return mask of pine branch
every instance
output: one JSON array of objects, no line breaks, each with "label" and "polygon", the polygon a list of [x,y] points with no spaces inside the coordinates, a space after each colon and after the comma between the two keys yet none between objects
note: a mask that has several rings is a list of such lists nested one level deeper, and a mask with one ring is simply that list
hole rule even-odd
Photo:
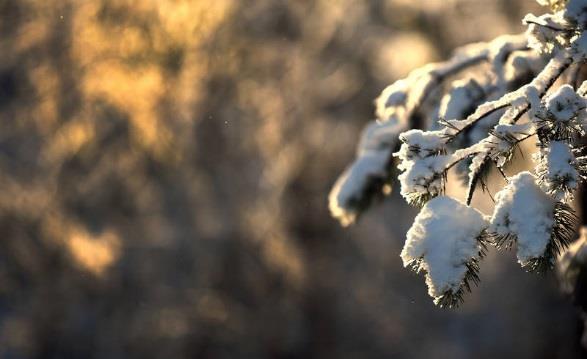
[{"label": "pine branch", "polygon": [[546,249],[543,256],[530,260],[522,265],[527,271],[542,274],[554,268],[556,259],[576,238],[576,229],[578,225],[578,218],[573,209],[569,206],[561,202],[556,202],[554,209],[553,218],[554,222],[551,234],[551,239],[547,245]]},{"label": "pine branch", "polygon": [[479,250],[477,256],[466,263],[465,265],[467,269],[464,277],[459,287],[456,291],[451,290],[447,291],[441,296],[434,298],[434,303],[442,308],[458,308],[464,301],[464,295],[471,292],[473,283],[476,287],[480,282],[479,274],[480,270],[480,261],[486,256],[488,243],[488,233],[484,229],[477,239]]},{"label": "pine branch", "polygon": [[[522,263],[522,267],[529,272],[543,274],[552,269],[553,269],[556,259],[563,251],[567,249],[574,239],[576,239],[576,229],[578,225],[578,217],[571,207],[561,202],[556,202],[553,211],[553,225],[551,231],[550,239],[546,246],[544,253],[540,256],[529,260]],[[517,236],[513,233],[500,234],[492,232],[488,234],[489,242],[493,244],[498,250],[511,250],[517,241]]]},{"label": "pine branch", "polygon": [[[541,100],[554,83],[571,64],[573,61],[572,55],[565,53],[554,58],[550,61],[542,72],[534,79],[530,85],[538,89],[538,96]],[[476,184],[481,171],[477,171],[472,175],[466,197],[467,199],[466,203],[469,205],[476,187]],[[512,122],[515,123],[530,109],[530,103],[528,102],[518,110],[513,118]],[[488,155],[483,160],[482,165],[478,168],[484,168],[491,159]]]},{"label": "pine branch", "polygon": [[490,157],[485,157],[483,160],[481,166],[477,167],[476,171],[472,173],[471,179],[467,190],[466,201],[465,203],[468,205],[471,203],[473,196],[477,183],[483,174],[487,173],[489,169],[490,161]]}]

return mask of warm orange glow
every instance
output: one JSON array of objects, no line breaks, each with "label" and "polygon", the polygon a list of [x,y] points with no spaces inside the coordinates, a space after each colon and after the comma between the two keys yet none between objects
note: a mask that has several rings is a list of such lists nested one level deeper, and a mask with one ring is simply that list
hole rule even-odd
[{"label": "warm orange glow", "polygon": [[73,229],[66,241],[66,246],[75,261],[83,268],[94,274],[99,275],[103,274],[118,258],[119,254],[120,240],[113,232],[107,232],[97,236],[88,233],[79,229]]},{"label": "warm orange glow", "polygon": [[98,234],[92,233],[80,225],[57,214],[53,214],[44,221],[44,230],[57,245],[61,245],[80,268],[89,272],[97,276],[102,276],[117,261],[121,254],[121,240],[115,232],[108,230]]}]

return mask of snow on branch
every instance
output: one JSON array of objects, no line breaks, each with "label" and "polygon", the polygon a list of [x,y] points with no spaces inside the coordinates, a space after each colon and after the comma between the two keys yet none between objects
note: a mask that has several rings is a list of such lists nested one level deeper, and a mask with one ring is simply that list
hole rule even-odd
[{"label": "snow on branch", "polygon": [[509,248],[515,243],[517,247],[517,258],[521,265],[531,271],[544,272],[553,267],[557,256],[566,248],[574,238],[574,231],[576,227],[576,217],[572,209],[568,206],[547,195],[539,186],[534,175],[526,171],[511,178],[509,184],[496,195],[496,203],[490,226],[488,230],[494,238],[498,248]]},{"label": "snow on branch", "polygon": [[[329,195],[329,207],[332,215],[345,226],[351,224],[377,199],[388,193],[391,187],[391,180],[394,174],[392,154],[399,146],[399,134],[411,128],[417,128],[423,125],[422,117],[425,117],[424,105],[432,94],[444,85],[446,80],[482,63],[487,62],[504,74],[507,68],[503,65],[509,53],[526,49],[525,37],[519,35],[499,37],[491,43],[470,45],[457,50],[453,58],[446,62],[433,64],[414,71],[405,79],[399,80],[384,89],[376,101],[376,113],[378,120],[371,123],[363,133],[358,149],[356,159],[339,177]],[[446,104],[446,111],[453,113],[463,112],[469,107],[474,107],[484,94],[479,86],[477,93],[465,92],[469,99],[464,101],[460,99],[460,95],[455,93],[452,104]],[[505,75],[496,75],[486,87],[499,87]]]},{"label": "snow on branch", "polygon": [[539,152],[534,155],[534,159],[536,163],[536,167],[535,171],[538,176],[540,185],[543,191],[551,196],[558,201],[568,202],[573,199],[573,193],[578,187],[579,182],[581,178],[578,168],[578,163],[569,144],[562,141],[552,141],[545,147],[541,148]]},{"label": "snow on branch", "polygon": [[429,295],[434,298],[435,303],[444,306],[452,307],[457,306],[462,302],[465,291],[470,291],[470,282],[478,284],[479,260],[484,256],[486,247],[485,230],[488,226],[488,222],[480,212],[449,197],[442,196],[429,201],[421,210],[407,234],[407,238],[401,254],[404,266],[413,268],[417,273],[425,271]]},{"label": "snow on branch", "polygon": [[581,136],[585,134],[583,127],[583,123],[587,117],[587,101],[581,96],[569,85],[563,85],[558,90],[547,97],[543,104],[537,107],[532,113],[533,119],[540,128],[540,135],[544,142],[551,140],[561,140],[572,141],[574,136]]},{"label": "snow on branch", "polygon": [[357,157],[353,164],[344,171],[335,184],[329,196],[330,211],[334,217],[339,219],[344,226],[352,224],[356,219],[371,203],[373,199],[390,191],[391,187],[391,153],[398,139],[398,133],[406,129],[398,120],[392,119],[385,122],[372,122],[363,132],[360,144],[358,148]]},{"label": "snow on branch", "polygon": [[[405,265],[425,273],[429,291],[437,305],[452,307],[460,304],[463,295],[478,278],[479,262],[488,243],[500,248],[516,248],[518,261],[526,270],[542,273],[552,268],[557,256],[566,250],[575,236],[577,217],[569,204],[582,181],[587,180],[587,161],[585,139],[587,124],[587,80],[577,89],[580,80],[585,80],[587,56],[587,0],[538,0],[551,6],[553,12],[537,16],[530,14],[522,20],[528,27],[526,34],[500,37],[491,42],[462,47],[449,61],[427,65],[384,89],[375,102],[377,119],[363,133],[356,159],[337,181],[329,196],[330,212],[345,225],[353,223],[376,199],[388,193],[394,178],[399,178],[400,192],[407,202],[422,208],[409,232],[401,257]],[[483,190],[488,189],[484,175],[493,168],[498,169],[507,185],[494,196],[495,207],[490,221],[470,205],[479,183]],[[505,174],[516,150],[523,152],[519,144],[531,138],[536,147],[534,172],[524,171],[509,177]],[[445,196],[445,185],[452,167],[469,180],[464,203]]]}]

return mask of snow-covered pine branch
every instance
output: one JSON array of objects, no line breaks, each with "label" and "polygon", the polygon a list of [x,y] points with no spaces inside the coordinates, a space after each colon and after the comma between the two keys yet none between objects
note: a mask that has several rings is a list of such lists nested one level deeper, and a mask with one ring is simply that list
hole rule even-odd
[{"label": "snow-covered pine branch", "polygon": [[[550,5],[553,12],[537,16],[530,14],[523,19],[528,28],[525,34],[499,37],[494,41],[467,46],[456,51],[454,56],[446,62],[427,65],[386,88],[376,101],[376,120],[367,126],[362,135],[355,160],[337,180],[329,196],[331,214],[344,225],[352,224],[378,199],[389,193],[395,177],[399,179],[402,195],[408,203],[422,208],[410,230],[401,256],[405,265],[425,272],[429,291],[436,304],[452,307],[458,305],[471,282],[477,283],[478,264],[488,243],[500,248],[516,247],[518,262],[529,271],[542,272],[552,268],[558,255],[567,248],[576,235],[577,219],[570,203],[581,182],[587,178],[587,158],[584,154],[584,139],[587,122],[587,80],[577,89],[587,57],[587,0],[538,0],[542,5]],[[507,184],[495,196],[495,212],[487,217],[470,205],[477,187],[487,189],[484,175],[492,168],[498,168]],[[533,141],[536,147],[534,171],[506,176],[505,171],[521,141]],[[451,168],[468,182],[464,203],[444,195],[444,187]]]},{"label": "snow-covered pine branch", "polygon": [[407,233],[407,239],[401,255],[404,265],[413,269],[418,273],[422,271],[426,271],[426,280],[429,290],[429,295],[433,297],[436,305],[452,307],[462,303],[464,291],[471,291],[470,282],[478,283],[479,261],[485,254],[487,243],[486,230],[489,224],[484,216],[478,211],[454,199],[444,196],[439,196],[429,201],[418,215],[413,225]]},{"label": "snow-covered pine branch", "polygon": [[[376,101],[376,120],[369,124],[363,132],[357,151],[357,158],[340,176],[329,196],[329,205],[332,215],[339,219],[343,225],[351,224],[372,204],[373,200],[389,193],[395,172],[392,154],[399,146],[399,134],[409,129],[423,127],[429,128],[439,122],[437,118],[433,119],[428,115],[438,108],[438,97],[442,95],[445,87],[450,86],[449,80],[454,78],[471,68],[484,64],[500,72],[494,76],[482,79],[483,98],[476,101],[495,96],[504,85],[502,79],[507,78],[509,83],[513,83],[532,72],[532,67],[536,61],[536,55],[527,50],[520,53],[518,59],[527,57],[527,61],[517,60],[517,64],[527,69],[520,72],[514,72],[507,70],[513,63],[508,62],[505,53],[509,54],[526,49],[525,36],[519,35],[501,37],[489,43],[475,44],[456,50],[453,58],[446,62],[428,65],[409,74],[407,78],[398,81],[384,89]],[[476,108],[476,103],[464,104],[460,100],[459,107]]]},{"label": "snow-covered pine branch", "polygon": [[550,196],[541,189],[532,173],[524,171],[509,179],[508,185],[496,195],[496,203],[488,231],[493,238],[493,243],[499,248],[511,248],[515,242],[517,249],[517,257],[520,264],[529,270],[542,273],[554,266],[554,262],[562,249],[566,249],[574,238],[574,227],[575,215],[571,208],[567,205]]}]

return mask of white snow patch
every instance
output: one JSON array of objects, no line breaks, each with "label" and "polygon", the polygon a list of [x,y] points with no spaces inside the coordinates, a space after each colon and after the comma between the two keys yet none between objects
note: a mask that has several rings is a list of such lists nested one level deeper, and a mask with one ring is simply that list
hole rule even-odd
[{"label": "white snow patch", "polygon": [[420,260],[418,270],[425,270],[429,296],[438,297],[449,291],[456,292],[460,287],[467,271],[466,264],[473,259],[478,258],[481,247],[477,240],[483,230],[487,227],[488,223],[482,214],[477,210],[449,197],[442,196],[433,199],[428,202],[417,216],[414,223],[407,233],[407,238],[401,256],[404,266],[412,265]]},{"label": "white snow patch", "polygon": [[567,122],[576,117],[582,115],[585,111],[586,102],[585,99],[578,95],[571,85],[563,85],[555,92],[548,96],[546,103],[546,107],[548,111],[552,116],[553,120],[561,122]]},{"label": "white snow patch", "polygon": [[398,134],[405,129],[402,122],[391,120],[386,122],[379,122],[375,121],[368,125],[363,132],[355,161],[351,164],[337,180],[329,195],[329,208],[333,216],[341,221],[344,226],[354,223],[361,209],[356,205],[365,200],[366,192],[371,182],[375,180],[379,181],[388,177],[388,164],[391,158],[392,151],[398,141]]},{"label": "white snow patch", "polygon": [[415,194],[434,197],[444,192],[444,180],[443,175],[451,156],[441,155],[428,157],[414,161],[403,162],[397,167],[401,170],[405,170],[398,176],[401,186],[401,195],[410,202],[413,202],[409,199]]},{"label": "white snow patch", "polygon": [[563,17],[561,12],[551,14],[544,14],[540,16],[536,16],[532,14],[528,14],[523,18],[523,23],[528,25],[528,29],[526,33],[528,40],[528,46],[542,53],[551,53],[555,48],[560,49],[568,47],[570,39],[566,32],[570,27],[567,20]]},{"label": "white snow patch", "polygon": [[455,81],[452,88],[449,93],[442,98],[439,111],[440,117],[444,120],[458,120],[463,118],[464,114],[477,105],[484,95],[483,90],[479,84],[474,79],[470,79],[467,81]]},{"label": "white snow patch", "polygon": [[553,223],[553,215],[555,200],[549,196],[539,187],[533,174],[524,171],[511,178],[507,186],[495,195],[496,203],[489,230],[499,235],[515,234],[517,241],[517,258],[522,265],[532,259],[542,257],[550,240]]},{"label": "white snow patch", "polygon": [[411,160],[415,158],[424,158],[433,154],[437,154],[444,151],[447,138],[442,131],[424,131],[417,129],[412,129],[401,134],[400,139],[403,143],[399,150],[395,155],[402,161]]},{"label": "white snow patch", "polygon": [[383,121],[386,121],[394,116],[404,119],[405,107],[407,102],[411,84],[408,79],[401,79],[386,87],[375,101],[376,113],[377,118]]},{"label": "white snow patch", "polygon": [[423,131],[414,129],[401,134],[400,138],[403,143],[398,152],[394,154],[400,161],[397,167],[402,171],[398,178],[401,185],[401,194],[411,203],[410,197],[415,194],[435,196],[441,194],[444,188],[444,183],[443,174],[447,165],[452,157],[444,154],[446,151],[445,146],[447,138],[443,135],[441,131]]},{"label": "white snow patch", "polygon": [[[572,199],[571,192],[577,188],[580,177],[578,172],[573,164],[575,160],[571,147],[567,143],[560,141],[552,141],[548,146],[543,149],[533,157],[536,163],[536,172],[540,177],[542,189],[553,196],[557,201],[567,201]],[[562,183],[570,191],[566,191],[556,185],[558,183]]]}]

